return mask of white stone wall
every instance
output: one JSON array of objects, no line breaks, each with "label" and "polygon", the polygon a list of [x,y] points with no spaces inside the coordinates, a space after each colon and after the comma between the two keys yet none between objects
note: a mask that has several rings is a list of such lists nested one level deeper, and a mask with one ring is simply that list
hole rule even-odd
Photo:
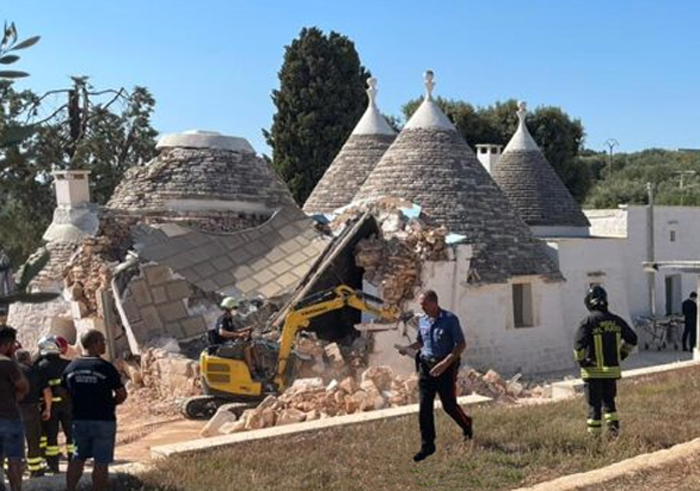
[{"label": "white stone wall", "polygon": [[566,357],[570,356],[575,331],[579,322],[587,313],[584,303],[584,298],[591,284],[596,283],[604,287],[608,293],[610,309],[629,322],[631,321],[627,294],[628,288],[624,256],[626,251],[627,240],[618,238],[593,238],[579,239],[570,238],[550,240],[549,246],[556,250],[561,272],[567,280],[562,286],[562,292],[564,331],[567,335],[567,349]]},{"label": "white stone wall", "polygon": [[[535,324],[532,328],[513,328],[512,282],[478,287],[468,285],[466,281],[470,252],[462,252],[467,246],[458,246],[456,261],[429,262],[424,265],[422,282],[424,287],[436,290],[442,307],[455,313],[459,318],[466,336],[467,348],[464,355],[464,363],[482,370],[492,368],[507,374],[519,372],[531,374],[561,370],[571,366],[571,348],[568,335],[563,321],[562,302],[563,282],[547,283],[536,277],[525,277],[515,278],[516,283],[526,281],[532,283]],[[381,333],[375,337],[375,352],[372,362],[389,364],[400,373],[408,373],[414,369],[412,360],[398,356],[393,348],[393,344],[408,344],[409,340],[399,332]],[[414,303],[405,306],[420,313],[420,307]],[[411,341],[416,340],[415,330],[409,329]]]},{"label": "white stone wall", "polygon": [[21,344],[26,348],[30,350],[35,350],[39,339],[45,335],[49,334],[55,322],[54,318],[72,319],[71,308],[70,302],[60,297],[52,301],[40,304],[11,304],[8,320],[8,324],[18,328],[18,337]]},{"label": "white stone wall", "polygon": [[[592,224],[592,233],[597,235],[618,236],[627,237],[623,258],[625,266],[628,303],[631,316],[648,315],[649,311],[647,282],[646,275],[642,268],[642,262],[647,261],[647,210],[645,206],[629,206],[624,209],[614,210],[595,210],[586,212]],[[654,214],[655,261],[683,260],[700,260],[700,207],[683,207],[655,206]],[[666,294],[665,277],[675,273],[663,271],[655,275],[656,309],[657,315],[664,315],[666,311]],[[681,274],[681,299],[687,298],[688,294],[696,288],[696,274]],[[670,241],[671,231],[675,231],[675,242]]]}]

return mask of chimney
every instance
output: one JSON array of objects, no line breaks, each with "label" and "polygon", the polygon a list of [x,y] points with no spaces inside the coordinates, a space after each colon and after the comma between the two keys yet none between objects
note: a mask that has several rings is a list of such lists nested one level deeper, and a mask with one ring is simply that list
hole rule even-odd
[{"label": "chimney", "polygon": [[60,171],[52,171],[55,181],[55,188],[58,207],[71,207],[84,205],[90,202],[89,181],[88,176],[91,171],[79,170],[64,170]]},{"label": "chimney", "polygon": [[491,175],[494,171],[502,152],[503,147],[502,145],[488,144],[476,144],[476,153],[479,161]]}]

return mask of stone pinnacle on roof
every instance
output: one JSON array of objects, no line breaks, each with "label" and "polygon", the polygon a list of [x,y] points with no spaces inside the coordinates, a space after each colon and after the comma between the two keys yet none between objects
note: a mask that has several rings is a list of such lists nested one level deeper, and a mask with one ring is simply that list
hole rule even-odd
[{"label": "stone pinnacle on roof", "polygon": [[453,232],[466,235],[465,242],[473,245],[474,250],[469,281],[477,283],[502,282],[513,276],[526,275],[544,275],[551,278],[560,277],[555,264],[547,257],[544,245],[533,236],[529,228],[518,216],[496,184],[453,125],[431,97],[435,83],[433,73],[427,71],[425,81],[427,90],[423,102],[371,173],[355,197],[355,201],[392,197],[407,200],[421,206],[424,213]]},{"label": "stone pinnacle on roof", "polygon": [[[518,111],[519,123],[517,129],[492,172],[493,177],[523,220],[532,227],[576,227],[588,228],[590,224],[580,207],[549,163],[530,134],[525,122],[527,112],[525,102],[520,102]],[[547,230],[541,232],[546,235]]]},{"label": "stone pinnacle on roof", "polygon": [[367,80],[368,107],[349,137],[314,189],[304,205],[304,210],[308,213],[329,213],[350,203],[352,199],[383,154],[396,137],[396,132],[388,123],[376,105],[377,87],[377,80],[372,77]]},{"label": "stone pinnacle on roof", "polygon": [[426,91],[424,99],[419,107],[407,123],[405,129],[428,128],[439,128],[456,131],[454,124],[449,119],[442,111],[432,97],[432,93],[436,83],[434,80],[434,72],[431,70],[427,70],[424,76]]}]

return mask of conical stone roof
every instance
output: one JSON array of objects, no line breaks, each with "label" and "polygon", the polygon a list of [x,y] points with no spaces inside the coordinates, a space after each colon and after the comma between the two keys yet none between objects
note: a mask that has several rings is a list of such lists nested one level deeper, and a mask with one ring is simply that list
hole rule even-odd
[{"label": "conical stone roof", "polygon": [[590,224],[579,205],[551,166],[530,134],[525,123],[526,109],[525,102],[520,102],[518,112],[519,124],[517,129],[492,172],[492,176],[523,220],[532,227],[577,227],[588,228]]},{"label": "conical stone roof", "polygon": [[145,166],[130,169],[115,190],[106,207],[112,210],[135,213],[154,214],[173,211],[182,211],[194,214],[206,214],[211,211],[269,215],[276,209],[287,206],[296,206],[289,190],[264,160],[256,155],[253,149],[245,139],[227,136],[212,132],[195,131],[164,136],[158,143],[159,154]]},{"label": "conical stone roof", "polygon": [[329,213],[350,203],[359,189],[382,156],[396,137],[396,133],[386,120],[379,110],[376,103],[376,79],[369,78],[367,92],[369,101],[367,109],[338,154],[319,181],[304,205],[303,210],[308,213]]},{"label": "conical stone roof", "polygon": [[421,105],[376,166],[355,197],[355,201],[389,196],[409,200],[420,205],[425,213],[454,232],[466,235],[465,242],[473,245],[474,251],[469,279],[473,283],[485,283],[502,282],[513,276],[526,275],[544,275],[554,279],[560,277],[557,267],[546,254],[543,243],[534,237],[527,226],[517,215],[506,198],[453,125],[432,99],[433,77],[432,72],[426,72],[427,95]]}]

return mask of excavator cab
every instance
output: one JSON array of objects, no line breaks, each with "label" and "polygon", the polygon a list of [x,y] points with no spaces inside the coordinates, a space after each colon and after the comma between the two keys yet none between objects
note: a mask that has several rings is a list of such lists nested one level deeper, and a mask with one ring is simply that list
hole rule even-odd
[{"label": "excavator cab", "polygon": [[210,346],[201,353],[199,362],[203,395],[187,398],[182,407],[183,414],[190,419],[209,419],[222,404],[238,403],[230,409],[238,416],[245,410],[255,406],[265,397],[270,394],[277,394],[285,389],[293,379],[298,356],[293,349],[293,345],[299,332],[309,327],[311,319],[331,311],[349,307],[373,314],[383,320],[395,322],[400,318],[397,308],[385,306],[382,300],[341,284],[341,286],[306,297],[293,306],[287,314],[282,329],[279,343],[260,339],[254,340],[256,350],[263,367],[263,376],[257,379],[253,378],[241,354],[237,353],[235,347],[220,345]]}]

